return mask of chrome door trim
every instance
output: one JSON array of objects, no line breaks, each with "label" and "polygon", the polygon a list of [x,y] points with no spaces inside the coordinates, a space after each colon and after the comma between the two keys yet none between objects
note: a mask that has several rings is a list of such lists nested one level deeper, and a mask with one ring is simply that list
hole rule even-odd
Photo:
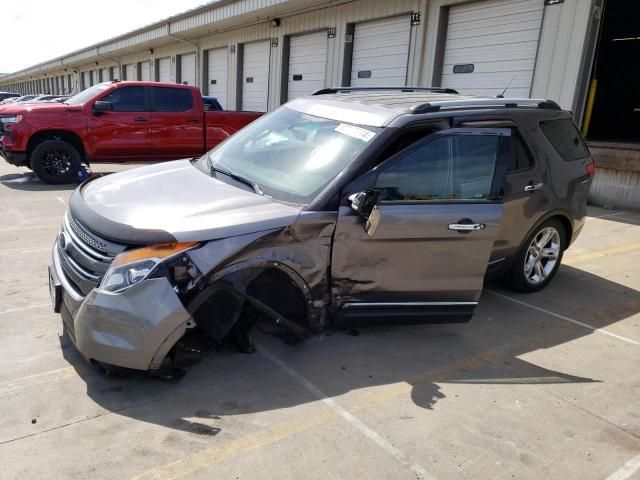
[{"label": "chrome door trim", "polygon": [[343,308],[366,307],[379,307],[402,306],[474,306],[478,305],[478,302],[350,302],[342,305]]}]

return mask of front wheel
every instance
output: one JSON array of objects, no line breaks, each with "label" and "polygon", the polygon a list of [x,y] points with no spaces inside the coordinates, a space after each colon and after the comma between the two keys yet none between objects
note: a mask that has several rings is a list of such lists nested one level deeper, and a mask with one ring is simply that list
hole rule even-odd
[{"label": "front wheel", "polygon": [[31,167],[38,178],[44,182],[50,184],[66,184],[75,182],[78,177],[78,173],[81,163],[81,158],[79,153],[75,147],[67,142],[60,140],[54,139],[45,141],[36,146],[31,155]]},{"label": "front wheel", "polygon": [[551,219],[538,226],[525,242],[513,263],[505,275],[505,280],[508,286],[518,291],[527,293],[541,290],[552,280],[560,265],[566,244],[564,228],[558,220]]}]

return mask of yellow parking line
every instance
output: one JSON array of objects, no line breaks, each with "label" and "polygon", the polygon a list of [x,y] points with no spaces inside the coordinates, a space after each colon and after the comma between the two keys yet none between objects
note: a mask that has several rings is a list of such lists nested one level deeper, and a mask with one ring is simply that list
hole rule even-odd
[{"label": "yellow parking line", "polygon": [[562,262],[564,265],[571,265],[580,263],[597,258],[640,250],[640,242],[635,242],[630,244],[629,244],[602,250],[600,250],[585,254],[565,257]]}]

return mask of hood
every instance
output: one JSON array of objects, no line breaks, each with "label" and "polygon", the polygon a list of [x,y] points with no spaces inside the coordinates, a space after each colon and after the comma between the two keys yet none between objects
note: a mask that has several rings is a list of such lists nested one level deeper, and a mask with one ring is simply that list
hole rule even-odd
[{"label": "hood", "polygon": [[75,192],[71,204],[72,212],[88,227],[104,237],[127,243],[150,243],[156,241],[198,241],[211,240],[289,226],[297,217],[302,208],[279,203],[241,187],[235,186],[213,178],[194,167],[188,159],[152,165],[109,175],[86,183]]},{"label": "hood", "polygon": [[31,103],[26,102],[22,103],[15,103],[0,105],[3,114],[16,114],[33,112],[34,113],[44,113],[64,111],[70,110],[68,109],[77,110],[82,107],[78,105],[68,105],[52,102],[41,102]]}]

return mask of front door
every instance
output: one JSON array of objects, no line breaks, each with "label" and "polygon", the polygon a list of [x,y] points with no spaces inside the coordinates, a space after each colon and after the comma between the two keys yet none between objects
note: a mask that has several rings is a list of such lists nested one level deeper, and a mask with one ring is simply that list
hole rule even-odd
[{"label": "front door", "polygon": [[[437,132],[401,151],[346,188],[336,228],[332,258],[332,277],[334,300],[340,308],[338,319],[348,319],[350,323],[377,319],[386,322],[467,321],[479,299],[488,262],[502,219],[502,187],[510,152],[510,129],[463,129],[459,128]],[[367,221],[352,209],[348,197],[360,191],[368,191],[368,197],[378,195]]]},{"label": "front door", "polygon": [[108,160],[144,158],[148,158],[150,153],[150,114],[144,86],[125,86],[114,90],[98,100],[111,103],[112,110],[92,114],[88,122],[88,132],[93,153],[92,160]]}]

